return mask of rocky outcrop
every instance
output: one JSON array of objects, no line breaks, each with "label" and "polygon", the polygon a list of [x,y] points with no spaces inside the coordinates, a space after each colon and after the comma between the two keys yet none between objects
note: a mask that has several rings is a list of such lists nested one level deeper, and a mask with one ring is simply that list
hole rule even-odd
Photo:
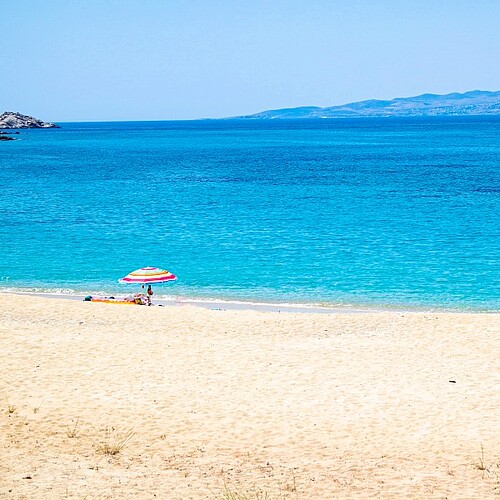
[{"label": "rocky outcrop", "polygon": [[59,126],[51,123],[47,123],[33,117],[15,112],[5,112],[0,115],[0,129],[9,129],[32,128],[59,128]]}]

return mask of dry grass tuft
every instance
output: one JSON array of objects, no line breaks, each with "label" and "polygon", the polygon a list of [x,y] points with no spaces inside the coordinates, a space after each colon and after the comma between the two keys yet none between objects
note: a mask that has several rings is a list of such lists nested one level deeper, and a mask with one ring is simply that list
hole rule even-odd
[{"label": "dry grass tuft", "polygon": [[79,432],[79,417],[78,417],[75,422],[74,424],[66,426],[66,433],[69,438],[74,438],[78,436]]},{"label": "dry grass tuft", "polygon": [[273,500],[269,493],[261,490],[248,492],[240,492],[231,490],[226,484],[222,493],[221,500]]},{"label": "dry grass tuft", "polygon": [[107,426],[104,431],[104,436],[99,441],[96,446],[96,452],[107,455],[114,456],[120,453],[130,441],[134,437],[135,433],[132,428],[126,431],[120,431],[113,427]]}]

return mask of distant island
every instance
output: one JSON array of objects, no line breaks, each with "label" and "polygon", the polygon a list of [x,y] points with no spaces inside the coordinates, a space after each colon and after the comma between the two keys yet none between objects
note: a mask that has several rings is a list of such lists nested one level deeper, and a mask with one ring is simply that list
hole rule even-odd
[{"label": "distant island", "polygon": [[477,90],[464,93],[452,93],[444,95],[428,94],[404,98],[397,98],[390,100],[369,100],[322,108],[313,106],[270,110],[250,115],[233,117],[229,119],[298,119],[321,118],[390,117],[449,116],[490,115],[500,115],[500,91],[484,91]]},{"label": "distant island", "polygon": [[0,115],[0,129],[11,129],[34,128],[60,128],[59,126],[51,123],[47,123],[33,117],[15,112],[5,112]]}]

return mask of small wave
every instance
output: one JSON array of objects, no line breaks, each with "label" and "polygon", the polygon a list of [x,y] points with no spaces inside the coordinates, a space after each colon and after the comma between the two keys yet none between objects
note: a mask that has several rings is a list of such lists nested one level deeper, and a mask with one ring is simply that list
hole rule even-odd
[{"label": "small wave", "polygon": [[[154,296],[154,303],[164,305],[190,305],[208,308],[238,310],[249,309],[265,311],[327,313],[398,312],[421,312],[486,313],[496,313],[500,312],[496,304],[478,305],[464,304],[456,305],[448,303],[438,304],[391,302],[386,300],[358,301],[353,302],[348,299],[344,301],[326,301],[322,300],[300,301],[258,300],[235,298],[204,297],[195,295],[183,295],[163,294],[156,292]],[[102,296],[119,295],[124,293],[123,291],[113,290],[98,287],[77,289],[67,287],[15,286],[1,285],[0,293],[8,293],[33,295],[57,298],[80,299],[88,295]]]}]

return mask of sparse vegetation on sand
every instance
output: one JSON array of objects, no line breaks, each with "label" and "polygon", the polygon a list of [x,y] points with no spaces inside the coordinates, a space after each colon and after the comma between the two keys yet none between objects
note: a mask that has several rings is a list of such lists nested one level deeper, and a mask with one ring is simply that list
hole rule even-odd
[{"label": "sparse vegetation on sand", "polygon": [[104,430],[102,435],[96,443],[96,451],[101,454],[113,456],[118,454],[129,444],[130,440],[134,437],[135,433],[132,428],[124,431],[121,431],[112,426],[107,426]]},{"label": "sparse vegetation on sand", "polygon": [[66,433],[69,438],[74,438],[78,436],[79,432],[79,416],[74,423],[66,425]]}]

